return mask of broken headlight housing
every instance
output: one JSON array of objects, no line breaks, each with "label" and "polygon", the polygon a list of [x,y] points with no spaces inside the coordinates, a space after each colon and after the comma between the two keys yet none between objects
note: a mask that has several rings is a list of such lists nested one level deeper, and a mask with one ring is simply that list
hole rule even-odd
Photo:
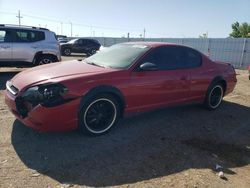
[{"label": "broken headlight housing", "polygon": [[61,84],[55,83],[57,84],[42,85],[36,86],[29,88],[23,93],[22,98],[23,100],[28,102],[35,106],[39,104],[44,105],[42,106],[50,107],[62,104],[63,102],[64,104],[64,100],[63,96],[68,92],[68,89],[64,86]]}]

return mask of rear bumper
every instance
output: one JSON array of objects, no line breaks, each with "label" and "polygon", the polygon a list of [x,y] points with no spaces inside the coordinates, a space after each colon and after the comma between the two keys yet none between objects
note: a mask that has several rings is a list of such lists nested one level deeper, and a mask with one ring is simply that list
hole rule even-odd
[{"label": "rear bumper", "polygon": [[57,58],[59,62],[62,60],[60,51],[58,55],[57,53]]},{"label": "rear bumper", "polygon": [[76,129],[78,125],[78,108],[80,103],[80,99],[76,99],[67,103],[54,107],[47,108],[40,105],[38,105],[31,110],[29,112],[27,116],[28,117],[23,118],[20,116],[17,110],[15,101],[15,97],[14,97],[6,91],[5,92],[5,102],[9,108],[10,110],[15,116],[20,121],[27,126],[42,132],[55,131],[63,131]]}]

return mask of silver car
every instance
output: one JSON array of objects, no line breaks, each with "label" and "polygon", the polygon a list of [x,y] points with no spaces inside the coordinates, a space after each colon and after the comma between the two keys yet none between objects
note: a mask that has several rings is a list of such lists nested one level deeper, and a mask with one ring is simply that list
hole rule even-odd
[{"label": "silver car", "polygon": [[61,61],[60,46],[56,38],[55,33],[44,28],[31,27],[25,26],[3,25],[0,24],[0,62],[28,62],[37,65],[45,64],[54,62]]}]

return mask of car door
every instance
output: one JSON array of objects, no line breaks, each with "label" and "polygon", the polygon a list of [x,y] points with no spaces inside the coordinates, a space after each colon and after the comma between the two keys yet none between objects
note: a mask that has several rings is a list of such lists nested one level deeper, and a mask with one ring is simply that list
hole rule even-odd
[{"label": "car door", "polygon": [[32,62],[35,55],[40,49],[40,40],[45,39],[43,38],[36,38],[38,32],[24,29],[15,29],[13,35],[14,33],[13,50],[13,60],[16,61],[23,61]]},{"label": "car door", "polygon": [[92,40],[86,40],[85,45],[85,50],[89,52],[93,50],[94,49],[96,49],[96,43]]},{"label": "car door", "polygon": [[76,53],[83,53],[83,40],[81,39],[77,39],[79,40],[76,40],[72,46],[72,51]]},{"label": "car door", "polygon": [[85,53],[89,51],[88,50],[89,40],[87,39],[82,39],[81,44],[81,53]]},{"label": "car door", "polygon": [[[143,110],[144,109],[149,109],[166,105],[180,103],[188,100],[189,92],[189,70],[182,69],[183,57],[183,52],[181,47],[175,46],[167,46],[154,49],[150,52],[146,56],[138,65],[136,69],[132,72],[131,77],[131,85],[130,89],[132,96],[133,103],[135,108]],[[159,68],[157,70],[147,71],[141,70],[140,66],[146,62],[153,63]]]},{"label": "car door", "polygon": [[0,61],[11,61],[12,59],[12,44],[13,46],[12,39],[12,35],[11,30],[7,29],[0,29]]},{"label": "car door", "polygon": [[82,53],[86,53],[89,52],[92,46],[91,40],[87,39],[82,39],[82,43],[81,50]]}]

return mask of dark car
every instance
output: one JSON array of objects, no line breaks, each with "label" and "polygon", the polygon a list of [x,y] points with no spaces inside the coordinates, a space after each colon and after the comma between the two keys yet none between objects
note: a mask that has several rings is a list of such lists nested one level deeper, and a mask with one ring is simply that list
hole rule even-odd
[{"label": "dark car", "polygon": [[92,55],[98,51],[101,45],[100,44],[97,40],[91,39],[80,38],[78,39],[74,39],[64,44],[61,44],[61,54],[64,55],[68,56],[72,53],[84,53],[88,56]]},{"label": "dark car", "polygon": [[131,43],[117,44],[81,61],[77,60],[54,64],[44,65],[24,71],[18,74],[6,83],[5,101],[14,115],[27,126],[43,131],[54,131],[76,129],[95,135],[106,133],[112,127],[113,127],[119,118],[129,114],[139,112],[151,110],[168,106],[184,104],[196,102],[204,104],[209,110],[213,110],[219,107],[224,96],[232,92],[236,84],[236,76],[235,71],[231,64],[212,61],[206,56],[194,49],[185,46],[163,43],[137,42],[139,43]]},{"label": "dark car", "polygon": [[66,38],[62,38],[58,39],[59,44],[61,44],[66,43],[70,41],[70,39]]}]

